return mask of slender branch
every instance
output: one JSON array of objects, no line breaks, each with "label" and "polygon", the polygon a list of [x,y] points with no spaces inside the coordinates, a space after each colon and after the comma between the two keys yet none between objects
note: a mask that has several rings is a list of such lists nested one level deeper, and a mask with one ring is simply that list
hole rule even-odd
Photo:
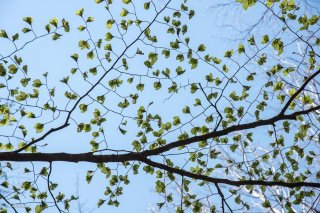
[{"label": "slender branch", "polygon": [[233,211],[227,202],[222,191],[221,190],[218,184],[216,182],[215,185],[217,189],[219,195],[220,195],[222,202],[222,211],[225,212],[224,207],[224,205],[225,203],[231,213],[233,213]]},{"label": "slender branch", "polygon": [[63,125],[56,128],[53,128],[51,129],[43,135],[35,140],[34,140],[22,147],[12,152],[18,153],[26,149],[32,145],[44,139],[49,135],[54,132],[58,131],[65,128],[65,127],[69,126],[69,123],[67,123],[63,124]]},{"label": "slender branch", "polygon": [[62,28],[63,27],[59,27],[57,28],[53,31],[39,36],[37,36],[34,38],[26,42],[19,48],[18,48],[8,55],[0,58],[1,61],[3,61],[8,58],[10,58],[10,57],[26,47],[28,45],[34,41],[36,40],[52,34],[55,34],[58,30]]},{"label": "slender branch", "polygon": [[202,92],[206,98],[207,100],[210,104],[215,109],[219,116],[219,120],[216,124],[216,128],[215,126],[214,131],[215,131],[219,128],[220,124],[221,123],[223,118],[221,113],[220,112],[217,107],[217,102],[214,104],[212,103],[207,95],[204,90],[200,82],[199,84],[200,88]]},{"label": "slender branch", "polygon": [[306,80],[302,85],[291,97],[285,105],[281,111],[280,114],[283,115],[293,101],[304,89],[310,81],[316,77],[320,72],[320,70],[317,71],[309,77]]},{"label": "slender branch", "polygon": [[52,172],[52,162],[49,162],[49,170],[47,182],[48,190],[53,200],[56,207],[60,213],[62,212],[58,205],[54,196],[50,188],[50,176]]},{"label": "slender branch", "polygon": [[5,202],[10,205],[12,209],[13,209],[15,213],[19,213],[18,212],[12,204],[1,194],[0,193],[0,197],[3,199],[4,199]]}]

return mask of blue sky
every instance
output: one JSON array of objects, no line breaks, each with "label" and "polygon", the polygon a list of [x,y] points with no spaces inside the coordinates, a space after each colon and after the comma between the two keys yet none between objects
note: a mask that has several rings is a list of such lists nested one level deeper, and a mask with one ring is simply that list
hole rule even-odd
[{"label": "blue sky", "polygon": [[[83,205],[84,212],[105,212],[106,210],[114,212],[147,212],[149,207],[159,201],[159,197],[154,191],[154,178],[148,175],[142,173],[137,176],[132,176],[130,184],[124,188],[124,194],[120,198],[121,205],[117,208],[105,205],[98,209],[96,207],[98,197],[103,195],[106,184],[104,184],[105,179],[100,175],[95,176],[90,186],[85,182],[85,173],[88,168],[94,169],[95,165],[85,163],[77,164],[58,162],[53,164],[53,169],[52,180],[59,183],[59,188],[67,194],[75,194],[78,180],[80,201]],[[60,19],[64,18],[69,21],[72,27],[79,25],[82,21],[74,15],[75,11],[81,8],[85,8],[85,13],[93,16],[98,20],[97,16],[99,7],[91,1],[61,1],[63,0],[42,2],[35,0],[31,0],[27,2],[14,0],[2,0],[0,10],[0,28],[5,30],[10,34],[21,31],[22,28],[26,26],[22,19],[27,16],[32,16],[34,20],[34,29],[43,33],[44,25],[47,24],[49,19],[56,17]],[[30,69],[29,74],[32,77],[37,77],[42,73],[49,72],[49,78],[52,83],[57,82],[68,72],[67,68],[72,67],[72,61],[69,56],[77,50],[77,43],[81,35],[73,28],[69,34],[54,43],[47,38],[40,39],[25,48],[21,53],[25,62],[28,63]],[[213,22],[214,14],[208,13],[208,6],[210,6],[211,1],[194,1],[194,8],[198,14],[190,27],[190,37],[196,37],[197,42],[203,41],[219,55],[226,45],[217,44],[215,36],[222,34],[215,27]],[[69,130],[64,130],[57,135],[55,133],[46,140],[51,152],[72,152],[87,151],[88,147],[87,140],[84,135],[69,134]],[[6,51],[10,52],[12,47],[4,45],[7,43],[0,43],[0,53],[5,55]],[[77,205],[73,203],[71,212],[76,212]],[[28,35],[25,36],[21,35],[21,42],[28,39]],[[55,208],[51,208],[48,212],[55,212]],[[101,25],[104,27],[104,22],[97,22]],[[24,164],[16,165],[22,168]],[[40,167],[47,164],[40,164]],[[159,2],[161,5],[164,1]]]},{"label": "blue sky", "polygon": [[[40,78],[43,72],[49,72],[50,87],[55,86],[58,94],[66,89],[58,82],[76,65],[69,56],[78,51],[78,40],[87,38],[86,34],[77,32],[76,27],[82,24],[81,19],[75,15],[75,11],[85,7],[85,15],[95,16],[95,21],[90,27],[90,31],[94,32],[94,36],[104,36],[105,30],[105,21],[102,8],[91,1],[80,0],[76,1],[45,1],[30,0],[26,2],[15,0],[2,0],[0,4],[0,29],[5,29],[10,35],[21,30],[26,24],[22,21],[22,17],[32,16],[34,20],[34,29],[40,33],[44,33],[44,26],[50,19],[57,17],[60,21],[63,17],[70,22],[72,31],[53,43],[50,38],[40,39],[27,46],[20,54],[29,66],[29,76],[33,78]],[[106,186],[106,179],[101,175],[95,175],[92,182],[88,185],[85,180],[86,171],[90,169],[95,171],[96,165],[85,163],[77,164],[58,162],[53,164],[52,181],[59,183],[59,189],[67,194],[76,194],[77,188],[80,197],[79,202],[83,204],[83,212],[147,212],[150,206],[162,200],[154,191],[155,178],[142,172],[135,176],[130,176],[131,183],[124,187],[124,193],[119,199],[121,205],[117,208],[104,205],[97,210],[96,205],[98,199],[102,197]],[[188,23],[190,37],[195,42],[194,46],[204,42],[213,56],[223,56],[224,51],[237,47],[236,42],[224,39],[232,36],[234,32],[229,28],[221,28],[219,23],[225,23],[227,18],[234,17],[233,22],[241,27],[244,22],[247,26],[258,17],[259,9],[240,14],[234,14],[236,10],[225,12],[223,16],[217,16],[209,7],[218,1],[202,0],[194,0],[190,5],[196,12],[195,18]],[[48,137],[45,142],[49,145],[41,151],[78,153],[90,151],[90,136],[83,134],[74,133],[74,128],[70,127]],[[181,113],[181,107],[194,100],[188,92],[181,92],[178,96],[163,103],[166,92],[154,94],[152,90],[144,92],[140,104],[146,106],[151,102],[155,103],[150,107],[153,112],[161,111],[165,120],[170,120],[174,114]],[[127,136],[121,136],[117,131],[117,125],[120,117],[111,114],[106,124],[112,129],[106,139],[111,142],[112,148],[127,148],[137,132],[130,131],[130,125]],[[202,66],[196,72],[187,76],[194,81],[201,78],[210,71],[208,67]],[[81,94],[88,86],[74,79],[71,83],[74,89]],[[12,46],[0,40],[0,54],[5,55],[12,50]],[[142,60],[142,63],[133,64],[131,68],[133,72],[146,71]],[[94,62],[84,60],[79,63],[85,69],[90,68]],[[20,42],[30,39],[31,35],[21,35]],[[82,120],[80,112],[75,112],[73,117]],[[77,205],[74,201],[71,212],[77,212]],[[168,38],[164,36],[158,39],[162,42],[169,42]],[[115,99],[110,98],[110,106],[117,105]],[[63,106],[66,102],[61,98],[56,100]],[[119,92],[128,93],[131,88],[125,88]],[[56,125],[63,121],[63,117],[51,125]],[[161,33],[163,29],[155,27],[155,32]],[[158,66],[171,66],[170,61]],[[166,1],[158,0],[157,4],[161,6]],[[135,112],[135,107],[130,111],[124,111],[128,114]],[[171,135],[167,138],[174,140],[177,135]],[[264,29],[258,34],[262,34],[271,29]],[[23,164],[16,164],[15,166],[23,168]],[[48,212],[57,212],[52,207]],[[47,164],[36,164],[40,168]],[[237,89],[230,86],[230,90]],[[98,91],[92,94],[99,95]]]}]

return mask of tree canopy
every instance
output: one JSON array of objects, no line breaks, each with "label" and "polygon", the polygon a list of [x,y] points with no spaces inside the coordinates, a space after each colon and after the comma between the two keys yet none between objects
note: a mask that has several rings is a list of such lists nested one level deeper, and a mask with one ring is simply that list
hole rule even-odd
[{"label": "tree canopy", "polygon": [[[307,11],[299,0],[234,0],[238,11],[246,15],[249,21],[259,15],[268,16],[272,22],[268,27],[247,31],[247,35],[232,42],[232,48],[220,51],[222,43],[212,44],[205,40],[201,41],[192,30],[196,25],[198,5],[186,0],[141,1],[127,0],[118,1],[106,0],[94,0],[91,8],[79,8],[74,15],[78,18],[72,21],[61,17],[52,18],[41,28],[31,15],[23,18],[24,27],[16,32],[0,29],[0,155],[1,167],[0,192],[1,212],[71,212],[79,196],[65,192],[53,178],[58,162],[84,164],[86,181],[89,185],[99,177],[105,180],[95,196],[97,208],[102,211],[110,206],[127,205],[121,198],[132,178],[150,176],[144,181],[153,181],[155,192],[160,195],[156,207],[157,211],[196,212],[320,212],[320,148],[320,83],[320,32],[320,15],[317,10]],[[39,59],[35,58],[31,61],[29,47],[50,51],[49,45],[57,45],[61,55],[69,54],[63,62],[58,62],[63,70],[58,72],[48,67],[41,67],[41,73],[35,65]],[[64,39],[69,44],[66,48],[59,46]],[[9,179],[4,176],[10,172],[15,176]],[[199,26],[205,31],[206,22]],[[233,20],[231,15],[221,18]]]}]

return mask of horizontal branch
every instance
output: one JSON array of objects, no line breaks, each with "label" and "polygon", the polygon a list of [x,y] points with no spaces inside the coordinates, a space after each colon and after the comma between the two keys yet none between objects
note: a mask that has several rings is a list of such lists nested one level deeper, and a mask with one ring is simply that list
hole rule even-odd
[{"label": "horizontal branch", "polygon": [[[291,114],[287,115],[278,115],[269,119],[252,122],[247,124],[235,125],[219,131],[214,131],[203,135],[191,137],[187,139],[181,140],[176,141],[155,149],[151,150],[146,150],[139,153],[130,153],[118,155],[107,155],[109,156],[113,156],[112,159],[106,159],[102,157],[97,161],[112,162],[121,162],[120,157],[125,161],[131,160],[132,155],[143,157],[158,155],[165,152],[178,147],[183,146],[197,142],[203,141],[211,138],[224,136],[236,131],[245,130],[267,125],[271,125],[279,121],[284,120],[295,120],[297,116],[302,115],[308,114],[317,110],[320,110],[320,106],[316,106],[306,110],[295,112]],[[73,157],[74,157],[73,161],[69,159],[68,154],[64,153],[60,153],[58,157],[55,155],[45,154],[45,161],[64,161],[65,157],[70,162],[75,162],[86,161],[87,155],[92,155],[92,153],[80,154],[74,154]],[[14,161],[14,153],[18,153],[23,150],[18,149],[18,150],[11,152],[5,152],[1,153],[0,160],[5,160]],[[43,153],[32,153],[30,154],[26,154],[30,160],[25,161],[42,161]],[[50,130],[52,131],[56,131],[60,128]],[[112,161],[113,158],[116,161]],[[41,137],[45,137],[45,135]]]},{"label": "horizontal branch", "polygon": [[292,188],[297,187],[309,187],[320,188],[320,183],[306,182],[294,182],[275,181],[253,180],[239,180],[239,181],[220,178],[215,178],[203,175],[197,174],[192,173],[181,169],[169,167],[169,166],[156,162],[152,161],[145,157],[141,156],[141,153],[133,153],[114,155],[95,155],[91,153],[70,154],[68,153],[11,153],[6,152],[0,154],[0,161],[28,162],[32,161],[43,162],[51,162],[55,161],[72,162],[76,163],[80,162],[99,163],[119,162],[132,161],[139,161],[154,167],[165,170],[169,172],[177,174],[182,176],[217,184],[225,184],[235,186],[253,185],[270,186],[280,186]]},{"label": "horizontal branch", "polygon": [[81,162],[99,163],[104,162],[122,162],[136,160],[139,158],[139,153],[134,153],[134,152],[127,154],[121,154],[117,155],[113,154],[107,155],[95,155],[92,153],[80,153],[76,154],[66,153],[27,153],[7,152],[0,152],[0,161],[28,162],[32,161],[37,162],[57,162],[59,161],[76,163]]}]

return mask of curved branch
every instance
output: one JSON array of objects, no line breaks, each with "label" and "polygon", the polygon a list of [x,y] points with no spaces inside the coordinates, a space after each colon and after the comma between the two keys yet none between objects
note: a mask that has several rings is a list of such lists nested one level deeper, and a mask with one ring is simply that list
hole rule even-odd
[{"label": "curved branch", "polygon": [[10,205],[12,209],[13,209],[15,213],[19,213],[18,212],[13,205],[14,204],[11,204],[1,193],[0,196],[3,200],[4,199],[5,202]]},{"label": "curved branch", "polygon": [[253,185],[268,186],[281,186],[290,188],[301,187],[309,187],[320,188],[320,183],[308,182],[293,182],[275,181],[253,180],[240,180],[238,181],[220,178],[215,178],[203,175],[195,174],[181,169],[169,167],[169,166],[156,162],[150,160],[145,158],[145,159],[140,160],[143,162],[151,166],[168,171],[169,172],[181,175],[187,177],[199,180],[201,180],[216,184],[225,184],[235,186]]}]

